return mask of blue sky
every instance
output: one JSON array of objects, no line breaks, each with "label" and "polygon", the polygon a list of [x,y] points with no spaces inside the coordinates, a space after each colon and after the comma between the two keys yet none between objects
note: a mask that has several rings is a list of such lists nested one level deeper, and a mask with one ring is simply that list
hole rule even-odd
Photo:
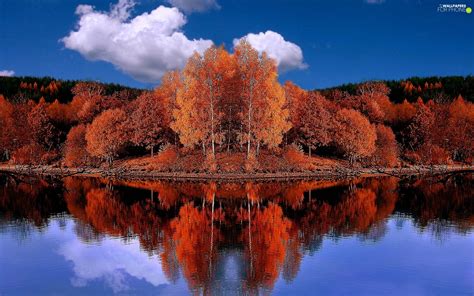
[{"label": "blue sky", "polygon": [[[472,1],[406,1],[384,0],[319,1],[175,0],[140,0],[130,9],[111,11],[118,1],[68,0],[0,0],[0,71],[14,71],[15,75],[48,76],[65,79],[90,79],[124,84],[139,87],[150,87],[157,84],[162,72],[173,67],[182,67],[182,61],[193,49],[202,50],[211,42],[233,50],[233,40],[253,32],[256,42],[264,48],[272,48],[280,61],[280,69],[287,69],[280,76],[280,81],[291,80],[307,89],[319,88],[373,79],[398,79],[413,76],[452,75],[473,75],[474,63],[474,42],[472,36],[474,25],[474,13],[437,12],[438,5],[446,3],[463,3],[473,8]],[[155,11],[160,5],[179,8],[160,10],[158,18],[165,16],[167,24],[162,29],[154,21],[152,30],[137,41],[133,34],[137,27],[133,28],[116,44],[112,43],[124,36],[121,31],[138,16]],[[94,27],[92,17],[103,17],[117,25],[113,33],[107,22]],[[122,0],[124,4],[133,4],[131,0]],[[163,43],[154,42],[164,36]],[[79,32],[74,36],[70,35],[71,31]],[[79,26],[81,17],[85,24]],[[168,52],[167,44],[173,49]],[[295,49],[301,50],[301,57]],[[71,37],[67,43],[65,37]]]}]

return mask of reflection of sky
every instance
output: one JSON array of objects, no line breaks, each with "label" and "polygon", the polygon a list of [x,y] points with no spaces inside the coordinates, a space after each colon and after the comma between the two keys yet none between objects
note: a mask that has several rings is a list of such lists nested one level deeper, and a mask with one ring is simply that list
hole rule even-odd
[{"label": "reflection of sky", "polygon": [[430,230],[422,232],[413,226],[411,220],[405,220],[401,224],[399,218],[391,219],[387,222],[385,235],[376,242],[370,239],[364,241],[354,236],[336,240],[325,239],[320,250],[312,256],[306,256],[301,264],[298,274],[294,281],[288,284],[281,277],[277,282],[273,291],[276,295],[314,295],[316,290],[321,295],[352,295],[356,294],[369,295],[472,295],[474,291],[474,236],[471,232],[465,236],[458,234],[451,229],[445,229],[447,238],[439,240]]},{"label": "reflection of sky", "polygon": [[[42,293],[46,294],[57,293],[70,293],[72,286],[76,288],[78,293],[121,292],[136,294],[140,290],[147,291],[151,288],[155,289],[154,293],[169,295],[168,283],[163,272],[160,260],[158,256],[149,257],[147,253],[141,250],[138,239],[133,238],[125,241],[113,238],[107,238],[88,244],[84,243],[74,232],[74,221],[69,219],[65,227],[60,228],[58,221],[54,221],[41,234],[33,230],[28,240],[17,240],[15,227],[10,229],[10,233],[6,232],[1,234],[0,247],[1,252],[0,259],[0,296],[4,292],[18,294]],[[177,284],[182,286],[181,294],[186,292],[186,288],[181,279]]]},{"label": "reflection of sky", "polygon": [[154,286],[158,286],[167,282],[162,270],[160,260],[155,256],[149,259],[148,255],[140,250],[139,240],[135,239],[127,242],[115,239],[107,239],[98,244],[87,245],[74,236],[61,243],[58,252],[68,261],[73,263],[73,270],[75,275],[71,281],[73,286],[81,287],[86,286],[88,282],[98,279],[102,279],[116,292],[129,289],[126,280],[127,276],[131,276],[138,279],[142,279]]},{"label": "reflection of sky", "polygon": [[[448,227],[444,229],[442,238],[428,230],[421,232],[407,217],[390,218],[386,225],[379,225],[367,234],[336,239],[325,237],[313,253],[304,257],[294,280],[288,283],[280,276],[272,292],[281,295],[335,294],[342,295],[391,295],[473,294],[474,290],[474,236],[472,232],[465,235],[459,234]],[[40,232],[32,227],[25,238],[21,228],[16,226],[4,227],[0,235],[0,295],[26,294],[133,294],[181,295],[190,293],[182,277],[174,284],[169,284],[163,273],[159,256],[150,257],[141,248],[137,239],[123,240],[105,237],[101,241],[87,244],[78,238],[74,231],[76,221],[68,219],[60,225],[59,220],[55,219]],[[221,293],[229,291],[238,292],[245,275],[242,268],[245,259],[240,248],[229,248],[218,252],[221,262],[217,262],[214,291]]]}]

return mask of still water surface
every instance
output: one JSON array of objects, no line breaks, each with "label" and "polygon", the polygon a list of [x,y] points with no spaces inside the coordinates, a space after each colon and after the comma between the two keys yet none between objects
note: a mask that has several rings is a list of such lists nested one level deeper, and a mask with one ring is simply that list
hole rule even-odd
[{"label": "still water surface", "polygon": [[185,183],[118,181],[88,178],[67,178],[62,181],[30,179],[18,180],[0,174],[0,295],[95,295],[99,294],[138,295],[184,295],[188,294],[237,295],[259,294],[296,295],[334,294],[341,295],[474,295],[474,174],[459,174],[449,176],[402,180],[390,177],[358,179],[334,182],[320,181],[285,183]]}]

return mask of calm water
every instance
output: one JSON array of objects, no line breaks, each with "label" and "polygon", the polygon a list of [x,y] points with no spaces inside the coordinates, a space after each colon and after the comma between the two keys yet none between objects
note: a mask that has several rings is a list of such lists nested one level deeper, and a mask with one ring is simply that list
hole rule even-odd
[{"label": "calm water", "polygon": [[263,183],[217,184],[116,181],[97,179],[68,178],[63,181],[30,179],[17,180],[0,175],[0,295],[141,294],[156,295],[215,294],[237,295],[257,294],[298,295],[330,294],[347,295],[474,295],[474,174],[422,179],[399,180],[394,178],[376,178],[334,182]]}]

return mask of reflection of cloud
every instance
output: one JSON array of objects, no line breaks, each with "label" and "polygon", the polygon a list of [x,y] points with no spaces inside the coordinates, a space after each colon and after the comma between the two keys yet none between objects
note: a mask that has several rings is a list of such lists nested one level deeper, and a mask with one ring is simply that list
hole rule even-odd
[{"label": "reflection of cloud", "polygon": [[76,237],[60,245],[59,252],[67,260],[72,262],[75,275],[71,280],[72,285],[78,287],[82,287],[87,285],[89,281],[96,280],[103,280],[112,288],[114,292],[120,292],[128,289],[127,281],[127,277],[130,276],[138,279],[142,279],[155,286],[168,283],[163,273],[159,259],[155,257],[148,257],[148,255],[140,250],[140,245],[138,239],[134,239],[126,243],[122,241],[114,239],[105,240],[98,245],[87,245],[82,242]]}]

